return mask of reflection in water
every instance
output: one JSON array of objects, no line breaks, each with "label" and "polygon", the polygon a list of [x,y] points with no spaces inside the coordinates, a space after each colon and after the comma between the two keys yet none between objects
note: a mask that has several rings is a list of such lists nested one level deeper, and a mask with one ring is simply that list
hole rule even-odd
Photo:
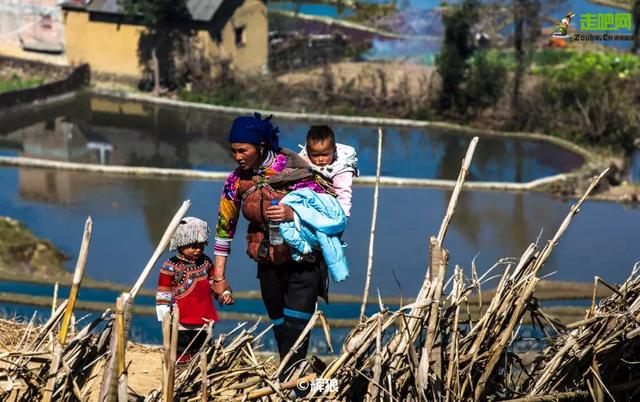
[{"label": "reflection in water", "polygon": [[[39,169],[1,168],[0,177],[4,190],[0,195],[0,215],[7,215],[24,222],[39,236],[49,239],[69,255],[76,256],[84,221],[89,214],[94,218],[94,232],[86,273],[93,278],[131,284],[142,269],[180,202],[188,197],[193,203],[188,215],[203,217],[214,227],[222,182],[163,179],[126,178],[77,172],[62,172]],[[450,266],[459,265],[468,269],[474,256],[479,270],[485,270],[499,258],[520,255],[544,227],[543,242],[551,236],[567,213],[571,203],[540,193],[518,194],[491,192],[462,192],[445,244],[451,255]],[[381,188],[374,259],[373,289],[378,288],[383,295],[397,295],[399,291],[394,278],[395,272],[404,295],[414,295],[426,271],[428,236],[437,232],[449,198],[449,191],[431,189]],[[558,271],[556,279],[590,281],[596,273],[611,282],[620,282],[625,278],[638,256],[627,244],[640,235],[640,213],[613,203],[587,202],[553,254],[544,272]],[[344,238],[348,244],[347,253],[352,271],[349,280],[339,284],[331,284],[331,292],[359,294],[362,290],[366,268],[373,188],[355,187],[352,217]],[[257,290],[255,266],[245,254],[246,221],[241,220],[229,262],[228,276],[235,290]],[[146,285],[153,287],[156,279],[154,272]],[[67,266],[71,269],[75,263],[72,259]]]},{"label": "reflection in water", "polygon": [[[168,107],[89,95],[85,95],[65,102],[36,109],[27,114],[15,115],[3,118],[0,127],[0,136],[22,144],[23,155],[27,156],[67,161],[122,165],[229,171],[236,166],[228,153],[227,132],[235,115],[223,114],[202,110]],[[427,129],[384,127],[382,172],[385,176],[455,179],[471,136],[435,128]],[[471,170],[471,180],[494,181],[527,181],[577,168],[582,162],[580,157],[549,143],[485,136],[479,143]],[[339,142],[354,146],[357,150],[363,175],[374,175],[377,147],[376,127],[341,124],[333,124]],[[281,145],[296,150],[302,144],[309,126],[319,122],[294,122],[276,118],[275,122],[281,128]]]}]

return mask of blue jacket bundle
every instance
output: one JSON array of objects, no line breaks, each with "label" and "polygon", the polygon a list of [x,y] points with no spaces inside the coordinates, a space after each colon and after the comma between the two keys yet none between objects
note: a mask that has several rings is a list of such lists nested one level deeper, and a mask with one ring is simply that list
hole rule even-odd
[{"label": "blue jacket bundle", "polygon": [[293,260],[301,261],[303,255],[319,249],[322,253],[333,282],[339,282],[345,280],[349,274],[349,267],[343,250],[343,246],[339,236],[346,228],[348,220],[342,208],[334,196],[327,194],[319,194],[309,189],[305,188],[290,192],[279,202],[292,208],[295,212],[294,221],[290,222],[284,222],[280,224],[280,232],[285,242],[291,246]]}]

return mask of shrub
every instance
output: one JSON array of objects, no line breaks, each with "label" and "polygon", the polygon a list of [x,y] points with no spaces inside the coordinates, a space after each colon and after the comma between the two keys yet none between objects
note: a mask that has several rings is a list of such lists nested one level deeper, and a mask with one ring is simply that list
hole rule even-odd
[{"label": "shrub", "polygon": [[467,99],[467,104],[472,107],[487,107],[495,105],[501,97],[506,84],[508,68],[501,53],[486,51],[475,52],[473,57],[469,60],[469,71],[464,92]]}]

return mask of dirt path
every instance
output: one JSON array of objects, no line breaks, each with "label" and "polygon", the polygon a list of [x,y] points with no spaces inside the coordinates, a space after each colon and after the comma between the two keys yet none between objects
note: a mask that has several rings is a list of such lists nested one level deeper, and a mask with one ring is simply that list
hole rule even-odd
[{"label": "dirt path", "polygon": [[[161,388],[162,384],[162,351],[160,347],[132,344],[130,342],[126,352],[126,360],[128,364],[128,386],[139,395],[146,395],[155,389]],[[91,393],[89,398],[89,402],[98,402],[102,376],[103,365],[101,363],[94,372],[97,376],[91,387]]]}]

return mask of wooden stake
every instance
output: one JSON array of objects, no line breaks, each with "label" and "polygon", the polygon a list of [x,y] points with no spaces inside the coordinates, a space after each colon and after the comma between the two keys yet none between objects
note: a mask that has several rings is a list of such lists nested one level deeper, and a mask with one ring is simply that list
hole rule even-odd
[{"label": "wooden stake", "polygon": [[381,165],[382,143],[382,129],[378,127],[378,146],[377,153],[376,176],[376,181],[374,191],[373,205],[371,225],[368,254],[367,263],[367,271],[364,291],[360,314],[360,321],[362,322],[366,321],[365,310],[369,293],[372,270],[374,246],[376,224],[377,220],[377,216],[379,192]]},{"label": "wooden stake", "polygon": [[82,242],[76,266],[68,300],[69,300],[62,322],[59,337],[59,342],[62,346],[65,344],[71,317],[77,298],[78,293],[83,277],[84,270],[88,256],[89,247],[91,239],[92,227],[92,220],[90,216],[86,219]]},{"label": "wooden stake", "polygon": [[130,292],[131,299],[135,299],[148,276],[158,260],[169,244],[171,238],[175,230],[191,205],[190,200],[185,200],[170,222],[166,230],[148,262]]}]

